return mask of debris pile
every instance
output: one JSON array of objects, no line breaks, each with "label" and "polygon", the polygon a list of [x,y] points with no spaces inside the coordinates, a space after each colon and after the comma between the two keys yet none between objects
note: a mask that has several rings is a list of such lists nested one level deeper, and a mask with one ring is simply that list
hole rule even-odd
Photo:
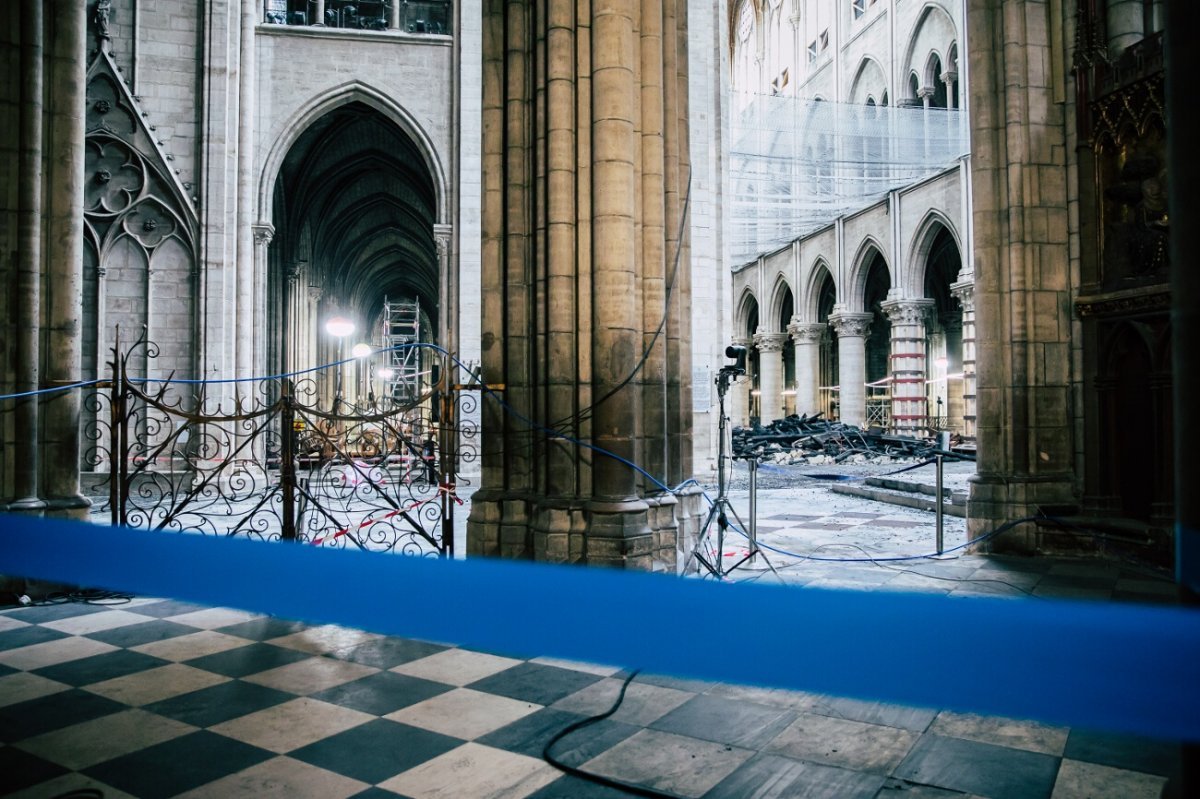
[{"label": "debris pile", "polygon": [[[864,429],[853,425],[825,420],[820,413],[812,416],[793,415],[773,422],[765,427],[755,424],[749,427],[735,427],[732,436],[732,450],[735,458],[754,459],[782,464],[808,463],[813,464],[879,462],[926,458],[939,451],[937,437],[920,438],[888,434],[879,428]],[[952,439],[952,447],[962,443],[955,435]]]}]

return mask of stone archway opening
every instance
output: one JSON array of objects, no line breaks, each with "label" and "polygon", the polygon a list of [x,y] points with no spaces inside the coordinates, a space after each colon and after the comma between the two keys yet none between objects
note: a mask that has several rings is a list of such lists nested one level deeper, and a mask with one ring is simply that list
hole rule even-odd
[{"label": "stone archway opening", "polygon": [[891,287],[891,276],[886,262],[881,254],[875,251],[866,272],[863,309],[872,316],[865,344],[866,421],[868,426],[888,427],[890,423],[890,404],[891,390],[889,383],[891,376],[891,321],[882,308]]},{"label": "stone archway opening", "polygon": [[[267,363],[272,372],[297,371],[351,357],[355,345],[366,344],[374,351],[403,342],[436,343],[446,341],[445,274],[435,235],[437,200],[435,184],[418,145],[403,130],[377,110],[358,102],[341,106],[320,117],[302,133],[285,157],[274,187],[273,217],[274,235],[270,245],[267,284]],[[404,359],[385,353],[346,364],[339,370],[324,370],[318,390],[326,398],[361,403],[402,393],[411,394],[429,383],[431,357],[405,350]]]},{"label": "stone archway opening", "polygon": [[965,434],[965,423],[963,345],[963,312],[959,302],[952,294],[952,287],[962,266],[961,256],[953,237],[945,226],[937,225],[928,252],[924,275],[924,296],[934,302],[926,323],[925,359],[927,374],[926,394],[928,414],[935,419],[930,426]]},{"label": "stone archway opening", "polygon": [[[782,355],[783,379],[782,403],[784,416],[796,413],[796,353],[795,344],[791,336],[783,336]],[[779,316],[777,320],[777,330],[786,331],[794,315],[795,304],[793,294],[790,288],[785,288],[783,297],[779,309]]]},{"label": "stone archway opening", "polygon": [[828,326],[830,316],[833,312],[836,301],[836,287],[828,269],[823,268],[817,292],[817,322],[826,326],[821,337],[818,374],[819,386],[819,409],[827,419],[838,419],[838,395],[834,388],[839,382],[839,356],[837,343]]}]

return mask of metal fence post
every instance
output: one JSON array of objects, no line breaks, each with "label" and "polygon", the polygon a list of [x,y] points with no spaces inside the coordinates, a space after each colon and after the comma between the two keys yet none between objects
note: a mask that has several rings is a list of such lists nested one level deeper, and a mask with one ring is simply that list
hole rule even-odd
[{"label": "metal fence post", "polygon": [[282,492],[281,523],[281,540],[292,541],[296,539],[295,497],[296,478],[294,445],[296,433],[295,428],[295,416],[292,380],[285,378],[281,388],[280,409],[281,441],[280,488]]}]

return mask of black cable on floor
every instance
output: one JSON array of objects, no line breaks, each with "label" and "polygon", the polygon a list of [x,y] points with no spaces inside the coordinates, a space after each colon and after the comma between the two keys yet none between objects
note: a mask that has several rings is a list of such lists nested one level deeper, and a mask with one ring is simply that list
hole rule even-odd
[{"label": "black cable on floor", "polygon": [[682,799],[677,795],[616,780],[584,771],[561,762],[553,756],[552,749],[557,743],[572,733],[606,719],[613,715],[622,705],[629,685],[641,670],[639,669],[630,673],[623,683],[616,701],[606,712],[572,723],[557,733],[548,741],[543,749],[542,756],[545,761],[557,769],[567,774],[589,782],[623,791],[635,796],[648,797],[652,799]]},{"label": "black cable on floor", "polygon": [[52,592],[44,599],[28,603],[23,607],[31,607],[48,606],[74,603],[109,606],[128,604],[134,597],[127,593],[97,589],[77,589],[72,591]]}]

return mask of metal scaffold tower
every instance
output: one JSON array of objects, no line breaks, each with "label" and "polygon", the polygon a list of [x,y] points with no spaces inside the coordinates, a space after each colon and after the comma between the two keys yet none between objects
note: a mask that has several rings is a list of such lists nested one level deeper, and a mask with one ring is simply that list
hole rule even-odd
[{"label": "metal scaffold tower", "polygon": [[420,342],[420,310],[418,300],[391,300],[385,297],[383,320],[383,347],[388,353],[388,377],[384,382],[384,395],[398,402],[411,401],[421,394],[421,348],[405,346]]}]

